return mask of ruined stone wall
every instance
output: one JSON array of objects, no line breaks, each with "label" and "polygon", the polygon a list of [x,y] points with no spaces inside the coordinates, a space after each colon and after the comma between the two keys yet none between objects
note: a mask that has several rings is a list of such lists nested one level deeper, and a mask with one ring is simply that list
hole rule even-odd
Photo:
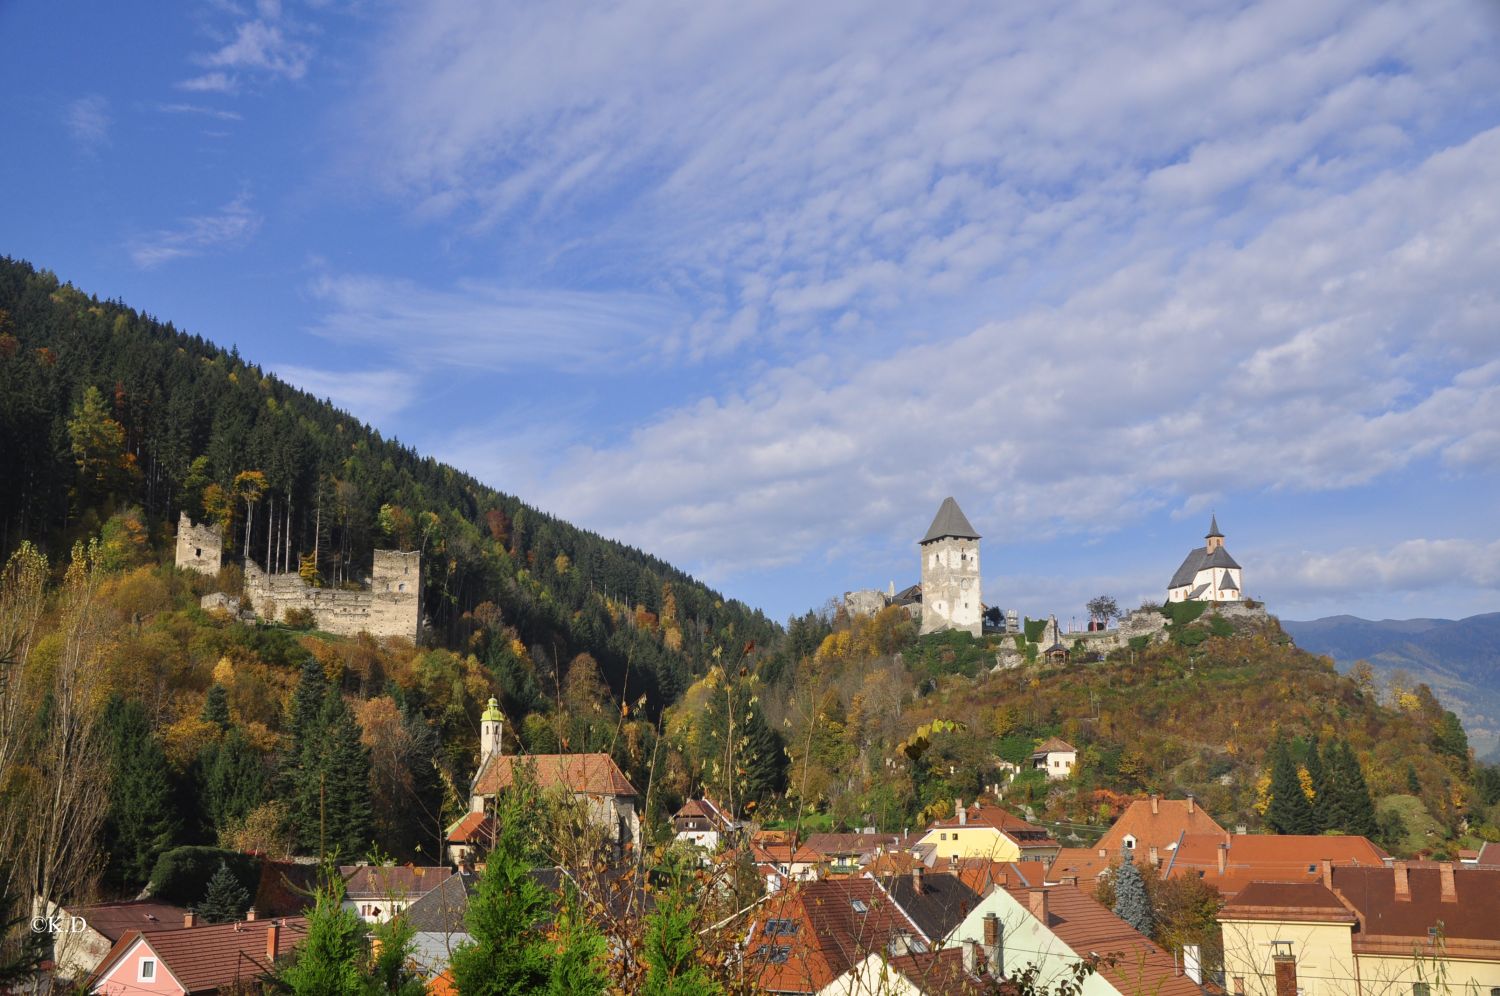
[{"label": "ruined stone wall", "polygon": [[177,567],[210,576],[217,575],[222,563],[222,535],[219,525],[202,525],[194,523],[183,511],[180,515],[176,538],[175,563]]},{"label": "ruined stone wall", "polygon": [[313,587],[295,573],[268,575],[252,563],[247,565],[244,586],[257,616],[268,621],[285,621],[287,610],[302,609],[311,612],[316,620],[317,628],[334,634],[349,635],[365,632],[377,637],[398,636],[414,639],[418,636],[420,573],[420,554],[394,551],[376,551],[371,583],[365,590],[349,591]]},{"label": "ruined stone wall", "polygon": [[981,636],[982,618],[980,583],[979,543],[975,540],[947,537],[924,544],[921,548],[922,593],[922,634],[954,629],[967,631],[976,637]]}]

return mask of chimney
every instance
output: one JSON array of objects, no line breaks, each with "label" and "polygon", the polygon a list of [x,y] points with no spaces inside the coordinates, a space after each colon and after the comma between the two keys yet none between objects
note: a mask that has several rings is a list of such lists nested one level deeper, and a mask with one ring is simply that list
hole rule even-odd
[{"label": "chimney", "polygon": [[1104,848],[1099,848],[1098,851],[1098,856],[1101,858],[1107,858],[1108,856],[1107,850]]},{"label": "chimney", "polygon": [[1153,867],[1158,867],[1160,863],[1157,846],[1151,845],[1148,850],[1148,858],[1149,864]]},{"label": "chimney", "polygon": [[1157,816],[1159,813],[1159,799],[1157,795],[1153,794],[1150,798],[1152,814]]},{"label": "chimney", "polygon": [[1331,860],[1327,859],[1322,859],[1321,864],[1321,872],[1322,882],[1325,888],[1331,891],[1333,890],[1332,877],[1332,869]]},{"label": "chimney", "polygon": [[1186,798],[1186,806],[1188,814],[1191,815],[1195,813],[1195,798],[1192,794],[1188,794]]},{"label": "chimney", "polygon": [[1442,902],[1457,903],[1456,886],[1454,875],[1454,866],[1452,862],[1440,862],[1439,867],[1441,891],[1440,896]]},{"label": "chimney", "polygon": [[246,911],[246,921],[255,921],[258,916],[258,911],[253,905]]},{"label": "chimney", "polygon": [[1225,875],[1227,868],[1227,861],[1230,845],[1227,843],[1220,843],[1217,848],[1217,859],[1218,871],[1221,876]]},{"label": "chimney", "polygon": [[1411,897],[1409,884],[1407,863],[1403,861],[1398,861],[1393,864],[1394,876],[1395,898],[1401,901],[1410,901]]},{"label": "chimney", "polygon": [[981,957],[978,944],[973,941],[963,941],[962,948],[963,967],[966,973],[975,974],[980,970]]},{"label": "chimney", "polygon": [[911,872],[911,880],[913,892],[918,895],[922,894],[924,890],[924,867],[919,861],[913,864]]},{"label": "chimney", "polygon": [[268,962],[274,962],[277,956],[277,949],[279,945],[280,929],[281,925],[280,921],[273,921],[268,924],[266,936],[266,957]]},{"label": "chimney", "polygon": [[955,813],[957,817],[959,826],[966,826],[967,811],[964,807],[961,799],[955,799]]},{"label": "chimney", "polygon": [[1294,955],[1277,952],[1273,957],[1275,980],[1275,996],[1298,996],[1296,961]]},{"label": "chimney", "polygon": [[1063,885],[1078,886],[1078,879],[1076,875],[1067,875],[1062,877],[1061,881]]},{"label": "chimney", "polygon": [[1048,922],[1048,898],[1045,889],[1032,889],[1029,893],[1029,903],[1032,914],[1045,926]]},{"label": "chimney", "polygon": [[192,928],[196,926],[196,912],[189,910],[184,913],[183,924],[184,928]]},{"label": "chimney", "polygon": [[1001,976],[1004,969],[1001,942],[1001,928],[998,916],[993,912],[988,912],[983,919],[983,939],[986,962],[991,973],[997,977]]}]

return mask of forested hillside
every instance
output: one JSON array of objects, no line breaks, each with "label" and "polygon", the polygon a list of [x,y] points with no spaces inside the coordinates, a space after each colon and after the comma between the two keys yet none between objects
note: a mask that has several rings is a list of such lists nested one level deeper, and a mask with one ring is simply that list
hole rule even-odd
[{"label": "forested hillside", "polygon": [[556,683],[554,673],[577,653],[591,653],[612,690],[632,701],[645,694],[653,710],[676,699],[722,639],[767,640],[776,628],[759,613],[721,597],[662,560],[572,526],[397,443],[232,353],[117,303],[100,301],[21,261],[0,260],[0,558],[28,539],[55,560],[76,540],[95,535],[112,514],[134,506],[157,546],[163,546],[180,510],[223,523],[232,552],[248,526],[253,537],[288,536],[293,555],[318,553],[315,573],[331,585],[362,577],[375,546],[423,551],[423,608],[434,644],[461,647],[479,631],[503,629],[510,639],[487,642],[490,668],[505,676],[512,707],[529,712]]},{"label": "forested hillside", "polygon": [[1338,616],[1303,622],[1285,621],[1284,626],[1301,647],[1333,658],[1342,670],[1349,671],[1359,660],[1367,661],[1381,679],[1408,686],[1424,682],[1461,717],[1479,755],[1500,761],[1500,613],[1487,613],[1458,620],[1424,619],[1370,621],[1351,616]]}]

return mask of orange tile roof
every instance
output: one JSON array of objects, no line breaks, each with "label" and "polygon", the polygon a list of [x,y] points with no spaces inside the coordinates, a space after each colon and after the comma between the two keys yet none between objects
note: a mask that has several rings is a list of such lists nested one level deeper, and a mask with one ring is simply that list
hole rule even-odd
[{"label": "orange tile roof", "polygon": [[903,841],[899,835],[891,834],[837,833],[810,834],[804,843],[791,858],[793,862],[815,864],[840,856],[871,856],[882,850],[889,850],[900,847]]},{"label": "orange tile roof", "polygon": [[1124,848],[1124,838],[1131,835],[1136,841],[1135,847],[1138,854],[1144,854],[1154,845],[1164,861],[1168,849],[1175,845],[1182,834],[1217,834],[1222,840],[1228,833],[1193,800],[1155,799],[1134,801],[1098,842],[1095,848],[1102,848],[1117,856]]},{"label": "orange tile roof", "polygon": [[1060,882],[1067,877],[1077,878],[1077,883],[1086,887],[1109,869],[1119,859],[1098,848],[1063,848],[1058,853],[1045,873],[1045,879],[1049,882]]},{"label": "orange tile roof", "polygon": [[492,795],[507,788],[513,783],[515,769],[518,764],[531,766],[536,783],[544,790],[559,788],[574,794],[636,796],[637,792],[610,756],[603,753],[584,754],[516,755],[492,755],[487,758],[475,780],[473,793],[484,795]]},{"label": "orange tile roof", "polygon": [[[1099,973],[1125,996],[1202,996],[1202,990],[1180,972],[1172,955],[1160,948],[1077,886],[1057,885],[1044,887],[1048,905],[1047,929],[1077,954],[1095,953],[1115,960],[1100,967]],[[1031,910],[1029,889],[1015,887],[1007,890],[1029,914]]]},{"label": "orange tile roof", "polygon": [[446,840],[450,843],[464,844],[478,842],[487,844],[491,843],[494,831],[489,815],[484,812],[470,812],[448,829]]},{"label": "orange tile roof", "polygon": [[[1321,863],[1325,860],[1336,866],[1382,867],[1389,855],[1364,837],[1352,836],[1237,834],[1224,838],[1211,834],[1185,834],[1175,851],[1169,853],[1163,872],[1166,877],[1196,876],[1217,888],[1226,898],[1231,898],[1254,881],[1318,881],[1321,877]],[[1225,843],[1223,872],[1219,866],[1219,852]]]},{"label": "orange tile roof", "polygon": [[301,916],[278,920],[245,921],[174,930],[129,931],[116,942],[89,981],[88,988],[92,988],[138,940],[143,940],[156,955],[162,967],[190,993],[201,993],[255,980],[267,974],[273,967],[267,958],[267,933],[272,924],[280,924],[276,954],[278,960],[289,955],[307,934],[307,920]]}]

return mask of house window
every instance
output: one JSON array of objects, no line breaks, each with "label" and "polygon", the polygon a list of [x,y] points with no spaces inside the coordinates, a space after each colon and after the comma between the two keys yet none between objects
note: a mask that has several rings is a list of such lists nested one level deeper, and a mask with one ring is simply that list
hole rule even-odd
[{"label": "house window", "polygon": [[156,959],[146,958],[141,960],[139,968],[139,981],[147,982],[154,981],[156,973]]},{"label": "house window", "polygon": [[1430,987],[1429,983],[1419,982],[1412,985],[1412,996],[1430,996]]},{"label": "house window", "polygon": [[1244,977],[1235,976],[1233,980],[1233,993],[1237,996],[1245,996],[1245,981]]}]

